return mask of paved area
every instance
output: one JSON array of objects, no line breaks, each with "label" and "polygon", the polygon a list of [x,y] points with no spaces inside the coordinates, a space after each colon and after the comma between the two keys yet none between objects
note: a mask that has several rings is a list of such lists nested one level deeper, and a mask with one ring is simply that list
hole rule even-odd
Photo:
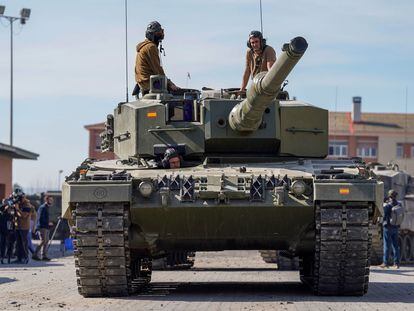
[{"label": "paved area", "polygon": [[[314,297],[307,287],[301,284],[297,272],[293,271],[280,272],[275,269],[277,265],[267,264],[262,261],[257,251],[225,251],[227,252],[197,253],[195,267],[188,271],[154,271],[150,289],[146,294],[121,298],[84,298],[77,293],[74,262],[71,256],[54,259],[50,262],[33,262],[28,265],[0,265],[0,310],[120,310],[124,311],[133,310],[275,310],[414,310],[414,267],[403,267],[399,270],[385,270],[375,267],[371,268],[369,293],[362,297]],[[55,250],[54,255],[59,255]]]}]

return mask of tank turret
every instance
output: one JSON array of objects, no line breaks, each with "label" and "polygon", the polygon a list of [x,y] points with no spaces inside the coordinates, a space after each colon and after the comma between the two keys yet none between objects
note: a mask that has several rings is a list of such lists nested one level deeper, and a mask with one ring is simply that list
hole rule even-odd
[{"label": "tank turret", "polygon": [[289,44],[285,44],[283,48],[283,52],[268,72],[261,72],[255,76],[252,84],[248,90],[246,98],[232,109],[229,115],[229,125],[233,130],[242,131],[253,131],[259,128],[262,120],[262,116],[265,110],[276,97],[281,89],[282,84],[293,68],[305,52],[308,46],[307,41],[302,37],[295,37]]},{"label": "tank turret", "polygon": [[[120,159],[137,158],[150,159],[156,157],[160,157],[167,148],[173,147],[187,160],[203,161],[207,157],[248,157],[255,155],[271,157],[278,156],[325,157],[328,149],[328,111],[296,100],[286,100],[286,96],[281,96],[284,81],[305,52],[308,46],[307,41],[302,37],[297,37],[284,44],[280,55],[270,70],[256,75],[245,99],[233,98],[223,90],[215,92],[211,90],[200,94],[197,90],[182,90],[173,94],[167,92],[164,76],[151,76],[150,93],[135,102],[122,103],[115,109],[114,114],[108,121],[107,135],[104,135],[104,146],[111,148]],[[311,144],[305,146],[304,140]]]}]

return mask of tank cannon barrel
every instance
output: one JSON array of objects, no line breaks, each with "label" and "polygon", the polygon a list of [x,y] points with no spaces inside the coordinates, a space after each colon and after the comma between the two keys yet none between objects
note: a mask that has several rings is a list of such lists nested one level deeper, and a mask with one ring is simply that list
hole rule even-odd
[{"label": "tank cannon barrel", "polygon": [[281,88],[282,83],[305,52],[308,46],[307,41],[302,37],[296,37],[290,41],[290,43],[284,45],[282,53],[268,72],[261,72],[254,77],[253,82],[247,92],[247,97],[233,108],[229,115],[229,124],[232,129],[236,131],[253,131],[257,130],[261,123],[262,116],[265,110],[275,98],[278,94]]}]

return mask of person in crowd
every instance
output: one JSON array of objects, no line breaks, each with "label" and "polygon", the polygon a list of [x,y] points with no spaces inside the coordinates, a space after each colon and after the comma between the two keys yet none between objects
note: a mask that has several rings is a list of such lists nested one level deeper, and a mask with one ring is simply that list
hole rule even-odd
[{"label": "person in crowd", "polygon": [[28,242],[28,249],[32,255],[34,254],[35,250],[35,248],[32,241],[32,235],[35,231],[35,227],[37,216],[36,210],[33,207],[33,213],[32,211],[30,222],[30,226],[27,238]]},{"label": "person in crowd", "polygon": [[398,269],[400,265],[400,251],[398,242],[399,230],[399,226],[391,224],[391,220],[392,210],[393,207],[401,204],[397,199],[398,194],[394,189],[389,190],[387,198],[384,205],[383,228],[383,262],[379,267],[384,268],[389,267],[389,260],[391,248],[392,246],[393,254],[393,261],[394,267]]},{"label": "person in crowd", "polygon": [[[49,209],[53,202],[53,197],[46,195],[44,199],[45,203],[40,206],[37,214],[36,229],[39,234],[40,242],[31,258],[35,260],[39,260],[50,261],[50,259],[47,255],[49,238],[49,230],[50,226],[49,217]],[[39,252],[41,252],[42,258],[39,257]]]},{"label": "person in crowd", "polygon": [[3,264],[6,253],[7,240],[8,232],[7,224],[8,218],[7,206],[5,201],[7,200],[3,199],[1,204],[3,208],[0,211],[0,260],[1,264]]},{"label": "person in crowd", "polygon": [[252,78],[260,72],[265,71],[269,71],[272,66],[276,60],[276,53],[274,49],[270,46],[266,44],[266,39],[264,39],[262,33],[259,31],[254,30],[250,32],[249,37],[247,43],[248,49],[246,53],[246,58],[245,69],[243,75],[240,91],[245,91],[250,77]]},{"label": "person in crowd", "polygon": [[27,264],[29,260],[28,249],[28,239],[27,239],[30,228],[30,220],[33,219],[33,215],[35,212],[35,210],[28,199],[24,196],[22,196],[21,201],[15,204],[15,207],[17,215],[17,228],[16,232],[17,242],[17,247],[16,252],[17,256],[17,260],[12,263]]},{"label": "person in crowd", "polygon": [[16,213],[15,207],[6,203],[6,199],[4,199],[2,204],[3,208],[0,213],[0,230],[1,234],[0,241],[0,250],[1,264],[4,264],[5,259],[7,259],[7,263],[10,264],[13,257],[14,259],[16,236],[16,228],[17,224]]}]

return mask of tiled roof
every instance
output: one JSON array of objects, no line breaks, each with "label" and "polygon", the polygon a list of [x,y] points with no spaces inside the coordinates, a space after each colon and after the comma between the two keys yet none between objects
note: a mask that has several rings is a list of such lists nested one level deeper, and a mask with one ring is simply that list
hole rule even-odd
[{"label": "tiled roof", "polygon": [[414,134],[414,114],[390,113],[361,113],[361,121],[357,122],[352,122],[352,117],[350,112],[330,112],[329,114],[329,132],[339,134],[350,134],[387,133],[403,134],[406,133],[412,135]]}]

